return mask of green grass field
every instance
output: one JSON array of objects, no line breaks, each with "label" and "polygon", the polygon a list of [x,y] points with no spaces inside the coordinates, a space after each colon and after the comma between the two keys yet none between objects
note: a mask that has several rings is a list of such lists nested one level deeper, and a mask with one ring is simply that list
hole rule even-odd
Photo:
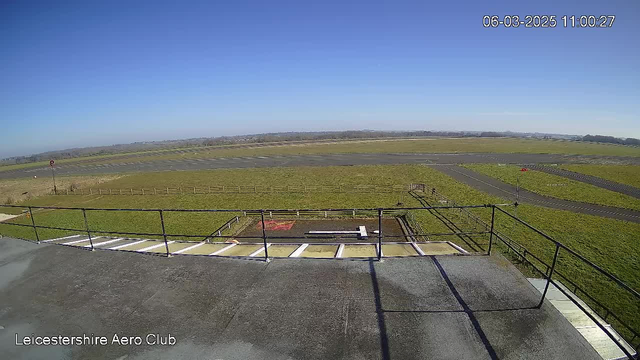
[{"label": "green grass field", "polygon": [[640,188],[640,166],[628,165],[596,165],[574,164],[567,164],[565,165],[559,165],[560,168],[576,172],[594,176],[620,183]]},{"label": "green grass field", "polygon": [[[640,157],[640,148],[627,146],[569,141],[510,138],[421,138],[417,139],[393,140],[388,139],[368,140],[355,140],[338,142],[316,143],[301,142],[282,145],[261,146],[252,148],[240,148],[236,145],[208,147],[185,148],[183,153],[174,153],[175,149],[149,151],[137,153],[119,154],[58,160],[58,164],[67,164],[83,161],[89,161],[95,164],[118,163],[123,161],[122,156],[138,155],[134,159],[138,161],[223,157],[252,156],[324,154],[335,153],[440,153],[465,152],[530,153],[595,155],[623,156]],[[0,166],[0,171],[49,165],[47,162]]]},{"label": "green grass field", "polygon": [[640,210],[640,199],[616,192],[608,190],[592,185],[572,180],[559,176],[545,173],[540,171],[530,170],[526,172],[520,172],[521,167],[513,165],[475,164],[467,164],[462,166],[495,178],[512,185],[516,185],[518,176],[521,188],[537,193],[562,199],[625,208]]},{"label": "green grass field", "polygon": [[[498,203],[503,201],[475,190],[429,167],[418,165],[396,165],[388,166],[312,167],[263,169],[238,169],[189,172],[168,172],[127,175],[104,185],[110,187],[153,187],[202,186],[224,184],[323,185],[337,182],[345,184],[393,184],[426,183],[428,188],[434,187],[459,203],[474,204]],[[250,208],[319,208],[394,207],[401,198],[405,206],[419,206],[411,197],[392,193],[290,193],[283,194],[259,193],[254,194],[166,195],[122,195],[46,196],[28,201],[29,205],[47,205],[77,207],[136,208],[221,208],[225,209]],[[636,246],[640,233],[640,224],[521,204],[518,209],[518,216],[549,234],[623,280],[633,288],[640,289],[640,247]],[[563,253],[557,269],[575,281],[637,328],[640,328],[640,304],[623,293],[610,282],[565,253]],[[160,232],[159,214],[155,212],[142,213],[97,211],[88,213],[91,228],[108,231]],[[165,220],[168,233],[195,234],[208,234],[235,214],[229,213],[220,214],[166,213]],[[555,249],[551,243],[503,215],[496,217],[496,229],[526,246],[529,251],[549,263]],[[84,228],[82,213],[77,210],[38,210],[33,215],[38,224],[67,227]],[[415,216],[426,232],[442,232],[449,231],[441,222],[422,211],[416,211]],[[34,237],[32,229],[0,224],[0,234],[30,238]],[[471,230],[472,224],[467,223],[453,211],[444,213],[455,219],[463,230]],[[61,236],[67,232],[40,229],[42,238]],[[478,209],[473,212],[487,221],[490,217],[490,209]],[[435,238],[431,240],[452,240],[465,248],[465,243],[449,235],[443,239]],[[31,220],[24,217],[12,221],[28,224]],[[496,243],[496,249],[505,250],[502,246]]]}]

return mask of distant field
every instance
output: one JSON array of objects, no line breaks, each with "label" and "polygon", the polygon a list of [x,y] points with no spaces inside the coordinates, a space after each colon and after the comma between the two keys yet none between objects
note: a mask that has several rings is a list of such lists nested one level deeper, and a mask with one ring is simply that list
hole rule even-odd
[{"label": "distant field", "polygon": [[520,187],[533,192],[562,199],[631,209],[640,210],[640,199],[635,198],[630,196],[559,176],[545,173],[540,171],[530,170],[526,172],[520,172],[521,167],[513,165],[473,164],[467,164],[462,166],[495,178],[515,186],[517,182],[517,176],[520,180]]},{"label": "distant field", "polygon": [[[167,172],[130,175],[105,184],[109,187],[150,187],[205,186],[209,184],[229,184],[318,185],[339,182],[346,184],[390,184],[425,183],[461,203],[472,204],[500,203],[499,199],[473,189],[429,167],[417,165],[387,166],[312,167],[265,169],[242,169],[187,172]],[[405,206],[420,206],[411,197],[385,193],[300,193],[266,194],[238,194],[130,196],[87,195],[83,196],[45,196],[27,202],[33,205],[51,205],[75,207],[139,208],[251,208],[392,207],[402,200]],[[517,214],[524,220],[536,226],[614,274],[636,289],[640,289],[640,249],[637,245],[640,224],[521,204]],[[596,298],[609,305],[626,319],[640,328],[638,302],[627,297],[611,284],[564,254],[558,265],[558,269],[581,285],[593,290]],[[159,213],[105,212],[89,212],[89,224],[94,229],[139,232],[160,232]],[[164,218],[169,233],[208,234],[235,214],[211,214],[167,213]],[[496,228],[527,247],[532,253],[550,262],[554,249],[549,242],[502,215],[497,217]],[[39,210],[33,215],[39,224],[83,228],[84,224],[81,211]],[[427,232],[449,232],[435,217],[427,216],[425,211],[418,211],[416,217]],[[33,230],[0,224],[0,234],[33,238]],[[61,236],[59,231],[41,229],[40,235],[44,237]],[[490,214],[487,208],[473,211],[488,221]],[[461,229],[469,229],[469,225],[458,217]],[[13,221],[29,224],[30,219],[23,217]],[[466,247],[463,241],[446,237],[459,245]],[[455,219],[455,211],[446,213]],[[0,207],[0,212],[8,211]]]},{"label": "distant field", "polygon": [[594,176],[620,183],[640,188],[640,166],[628,165],[577,165],[561,165],[560,167],[564,169],[576,172]]},{"label": "distant field", "polygon": [[[110,155],[59,160],[58,164],[67,164],[80,162],[90,162],[94,164],[115,163],[122,162],[124,157],[128,158],[135,157],[136,161],[144,161],[222,157],[253,156],[284,155],[299,155],[341,153],[453,153],[468,152],[491,153],[534,153],[621,156],[640,157],[640,148],[636,147],[570,141],[509,138],[422,138],[398,140],[382,139],[357,140],[313,143],[305,142],[273,145],[257,144],[253,147],[235,145],[225,146],[186,148],[179,151],[175,149],[160,150],[135,153]],[[45,166],[49,163],[40,163],[0,166],[0,171],[41,166]]]},{"label": "distant field", "polygon": [[[38,178],[8,179],[0,180],[0,204],[11,204],[46,195],[53,191],[53,183],[50,177]],[[58,190],[63,191],[70,188],[71,186],[78,187],[98,186],[102,183],[120,178],[120,175],[102,175],[100,176],[60,176],[56,177],[56,185]]]}]

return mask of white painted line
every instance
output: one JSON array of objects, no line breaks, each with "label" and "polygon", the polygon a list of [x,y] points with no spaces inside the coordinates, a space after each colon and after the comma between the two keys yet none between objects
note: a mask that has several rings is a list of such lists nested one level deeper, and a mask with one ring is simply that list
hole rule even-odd
[{"label": "white painted line", "polygon": [[[165,244],[163,241],[162,243],[154,245],[138,250],[136,251],[140,252],[144,252],[158,248],[162,246],[165,246]],[[168,241],[166,244],[168,245],[173,243],[176,241]]]},{"label": "white painted line", "polygon": [[299,255],[310,245],[308,244],[303,244],[293,252],[289,257],[299,257]]},{"label": "white painted line", "polygon": [[172,254],[179,254],[193,249],[205,244],[206,242],[203,241],[203,242],[187,247],[177,251]]},{"label": "white painted line", "polygon": [[423,250],[414,242],[411,242],[411,244],[416,251],[421,255],[419,256],[425,256],[425,254]]},{"label": "white painted line", "polygon": [[237,245],[237,244],[233,243],[235,244],[230,244],[230,245],[223,248],[208,255],[217,255]]},{"label": "white painted line", "polygon": [[468,253],[468,252],[459,246],[451,242],[447,241],[447,243],[458,250],[463,253]]},{"label": "white painted line", "polygon": [[131,246],[142,243],[148,240],[141,240],[139,241],[127,244],[116,246],[109,249],[112,250],[117,250],[126,247]]},{"label": "white painted line", "polygon": [[[258,255],[259,254],[264,251],[265,247],[264,246],[262,247],[251,254],[250,253],[249,257],[253,257]],[[267,243],[267,248],[268,248],[272,245],[269,243]]]},{"label": "white painted line", "polygon": [[338,249],[337,253],[335,257],[338,258],[342,258],[342,255],[344,250],[345,244],[340,244],[338,248]]},{"label": "white painted line", "polygon": [[368,238],[368,233],[367,235],[366,227],[364,226],[359,226],[360,237],[361,239],[365,239]]},{"label": "white painted line", "polygon": [[[98,243],[94,243],[93,246],[98,246],[107,244],[112,243],[123,240],[125,238],[115,238],[117,239],[113,239],[106,241]],[[89,245],[85,245],[84,247],[91,247],[90,243]]]},{"label": "white painted line", "polygon": [[75,237],[83,236],[85,235],[73,235],[69,236],[63,237],[58,238],[45,240],[41,241],[42,242],[49,242],[61,240],[67,239]]},{"label": "white painted line", "polygon": [[63,245],[70,245],[78,243],[85,241],[88,241],[89,239],[88,237],[83,239],[77,240],[76,240],[69,242],[63,243]]},{"label": "white painted line", "polygon": [[347,230],[313,230],[308,232],[308,234],[313,234],[317,235],[322,234],[331,235],[335,234],[336,235],[344,235],[351,234],[358,235],[358,238],[363,239],[369,238],[365,226],[360,226],[357,228],[359,228],[360,229],[351,231]]}]

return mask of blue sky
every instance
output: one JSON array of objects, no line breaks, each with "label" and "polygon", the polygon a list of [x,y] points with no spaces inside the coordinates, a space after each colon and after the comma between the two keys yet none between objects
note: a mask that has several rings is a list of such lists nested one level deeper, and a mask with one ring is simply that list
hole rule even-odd
[{"label": "blue sky", "polygon": [[[219,1],[158,1],[2,1],[0,11],[0,158],[78,146],[107,145],[126,142],[283,131],[363,129],[398,130],[510,130],[640,137],[640,3],[636,1],[487,1],[313,1],[266,1]],[[610,14],[618,16],[611,29],[526,29],[484,29],[481,22],[484,14],[544,14],[561,15]]]}]

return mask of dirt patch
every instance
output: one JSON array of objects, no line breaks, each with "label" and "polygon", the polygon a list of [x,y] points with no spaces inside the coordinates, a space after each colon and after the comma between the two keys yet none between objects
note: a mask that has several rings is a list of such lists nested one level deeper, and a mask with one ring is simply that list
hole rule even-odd
[{"label": "dirt patch", "polygon": [[[373,232],[378,229],[378,219],[329,219],[285,219],[279,220],[269,223],[269,220],[265,219],[265,224],[270,225],[271,231],[268,226],[266,232],[269,243],[332,243],[377,242],[377,235]],[[407,240],[397,219],[393,218],[387,218],[382,220],[382,226],[385,237],[383,241],[392,242],[405,241]],[[257,218],[253,224],[244,228],[237,236],[255,237],[253,238],[241,238],[242,243],[251,242],[262,242],[262,227],[260,222]],[[368,234],[368,239],[359,239],[356,234],[342,235],[309,235],[308,231],[317,230],[356,231],[360,226],[365,226]]]}]

